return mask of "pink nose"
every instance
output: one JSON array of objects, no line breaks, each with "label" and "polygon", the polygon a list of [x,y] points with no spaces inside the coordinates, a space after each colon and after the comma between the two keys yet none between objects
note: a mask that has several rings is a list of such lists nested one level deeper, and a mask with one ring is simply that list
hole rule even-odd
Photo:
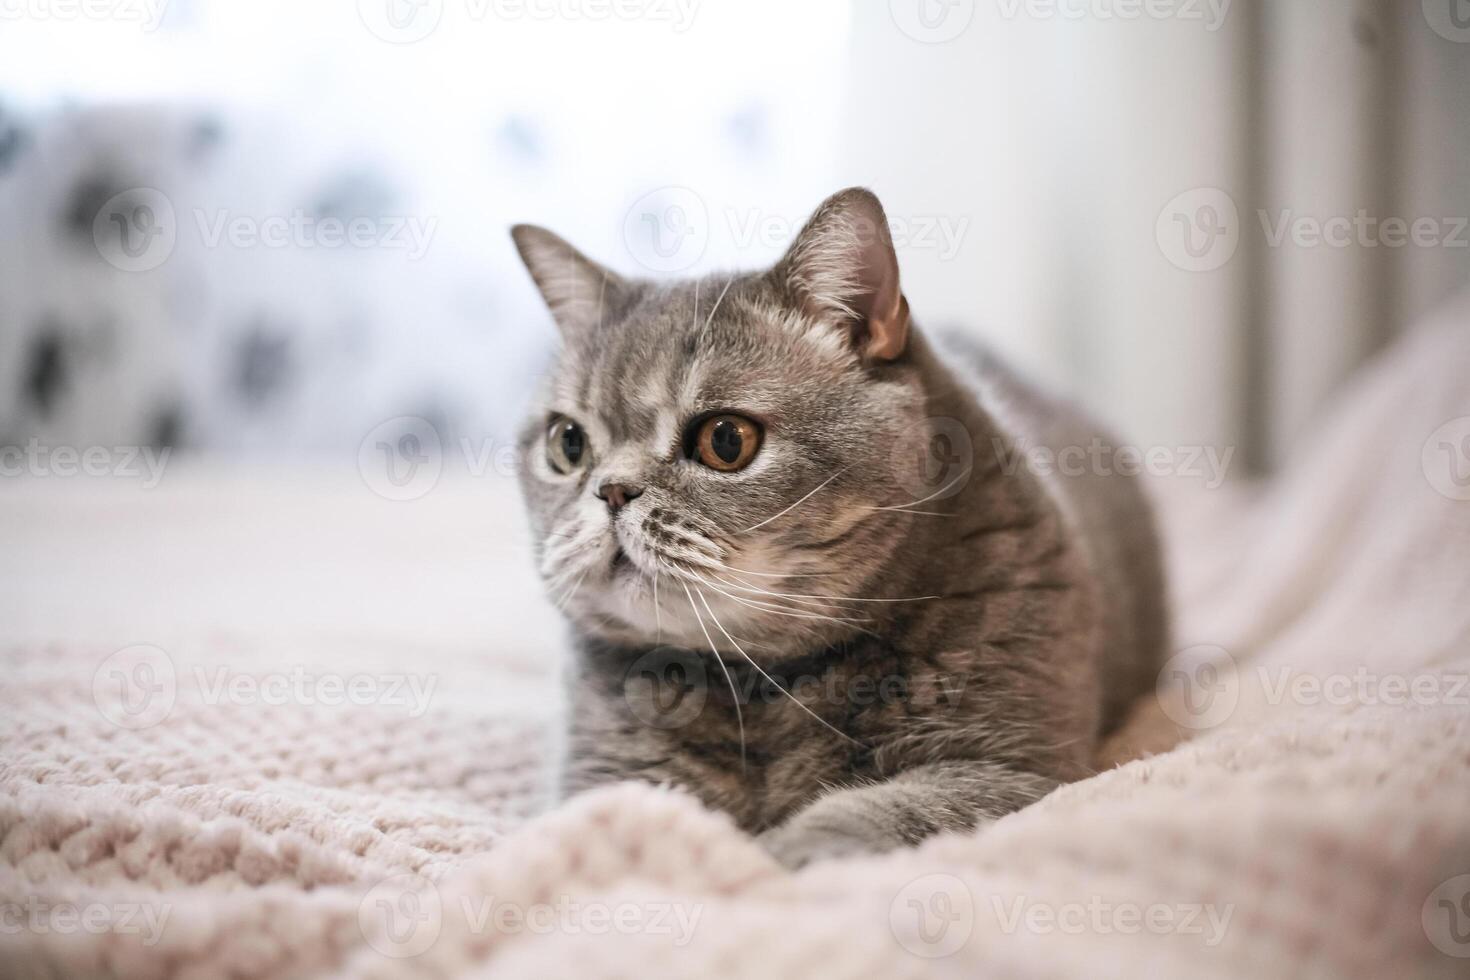
[{"label": "pink nose", "polygon": [[610,511],[615,512],[623,508],[631,500],[641,495],[642,490],[622,483],[613,482],[601,484],[596,491],[597,496],[607,502]]}]

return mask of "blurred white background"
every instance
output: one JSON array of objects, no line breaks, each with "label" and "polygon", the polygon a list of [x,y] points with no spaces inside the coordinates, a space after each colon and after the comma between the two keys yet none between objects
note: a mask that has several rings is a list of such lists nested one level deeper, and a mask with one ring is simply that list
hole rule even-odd
[{"label": "blurred white background", "polygon": [[524,398],[548,358],[555,334],[505,235],[514,221],[545,223],[625,274],[670,275],[767,264],[824,195],[849,183],[873,186],[890,210],[912,307],[921,325],[976,331],[1055,386],[1076,394],[1138,445],[1238,447],[1236,476],[1268,469],[1291,452],[1341,381],[1368,356],[1470,279],[1470,3],[1454,0],[561,0],[0,0],[0,445],[159,446],[252,459],[288,454],[350,456],[386,419],[423,417],[443,439],[509,440]]}]

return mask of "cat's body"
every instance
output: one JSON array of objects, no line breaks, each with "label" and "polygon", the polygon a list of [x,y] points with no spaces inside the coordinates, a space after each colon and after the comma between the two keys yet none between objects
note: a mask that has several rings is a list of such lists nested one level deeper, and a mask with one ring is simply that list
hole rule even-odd
[{"label": "cat's body", "polygon": [[[910,329],[880,208],[866,192],[845,192],[823,205],[784,261],[769,273],[666,286],[616,281],[541,232],[518,231],[518,242],[569,340],[547,408],[526,430],[528,459],[575,416],[577,465],[563,473],[563,444],[524,477],[544,569],[575,625],[566,791],[628,778],[675,784],[728,813],[789,864],[858,851],[882,850],[1003,815],[1088,772],[1098,740],[1153,681],[1166,640],[1163,579],[1149,509],[1136,480],[1118,475],[1047,476],[1024,463],[1031,448],[1094,450],[1109,443],[1084,416],[1035,392],[982,350],[940,351]],[[731,473],[688,433],[737,411],[759,419],[760,454]]]}]

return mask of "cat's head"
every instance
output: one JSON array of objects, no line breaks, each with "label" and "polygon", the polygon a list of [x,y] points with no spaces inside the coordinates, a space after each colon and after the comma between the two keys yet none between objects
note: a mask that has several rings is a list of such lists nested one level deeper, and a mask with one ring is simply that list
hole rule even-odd
[{"label": "cat's head", "polygon": [[909,358],[911,324],[883,207],[869,191],[851,188],[828,199],[813,215],[783,258],[767,272],[662,283],[628,280],[600,266],[545,229],[522,225],[513,230],[514,239],[563,336],[562,353],[522,434],[522,477],[540,569],[553,601],[586,633],[614,642],[760,652],[838,639],[870,624],[879,605],[838,601],[881,594],[913,515],[883,508],[911,503],[914,443],[923,438],[924,393]]}]

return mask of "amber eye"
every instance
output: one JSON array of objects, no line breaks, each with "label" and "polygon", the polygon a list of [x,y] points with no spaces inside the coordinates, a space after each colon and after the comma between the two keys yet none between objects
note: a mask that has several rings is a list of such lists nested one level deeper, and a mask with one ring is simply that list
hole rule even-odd
[{"label": "amber eye", "polygon": [[561,418],[552,421],[548,429],[546,446],[548,459],[553,467],[560,473],[568,474],[580,468],[584,463],[588,454],[588,441],[584,430],[575,422],[569,419]]},{"label": "amber eye", "polygon": [[735,415],[719,415],[707,419],[700,425],[695,442],[695,456],[703,464],[718,471],[732,472],[742,469],[750,463],[760,447],[761,431],[758,425],[749,419]]}]

